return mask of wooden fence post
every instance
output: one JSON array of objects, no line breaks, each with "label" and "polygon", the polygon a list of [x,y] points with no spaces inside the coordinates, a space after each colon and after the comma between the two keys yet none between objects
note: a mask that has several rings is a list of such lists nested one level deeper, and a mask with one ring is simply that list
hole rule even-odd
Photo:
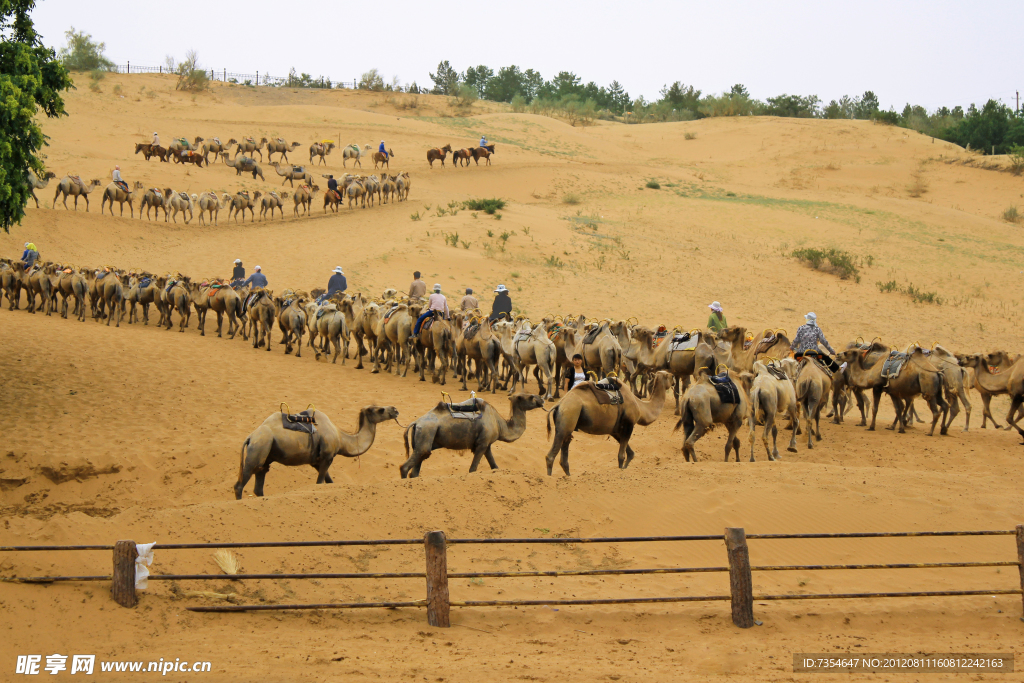
[{"label": "wooden fence post", "polygon": [[726,528],[725,535],[729,566],[732,618],[735,625],[741,628],[749,628],[754,625],[752,583],[752,577],[744,528]]},{"label": "wooden fence post", "polygon": [[430,626],[450,628],[449,614],[450,610],[446,550],[446,537],[444,531],[433,531],[426,534],[424,538],[426,561],[427,606],[428,622]]},{"label": "wooden fence post", "polygon": [[[1024,525],[1016,525],[1016,535],[1017,555],[1019,564],[1018,568],[1020,577],[1020,583],[1022,591],[1022,603],[1024,603]],[[1024,616],[1022,616],[1020,620],[1024,621]]]},{"label": "wooden fence post", "polygon": [[116,541],[113,552],[113,568],[111,594],[114,600],[123,607],[135,607],[137,603],[135,584],[135,565],[138,554],[135,542],[131,540]]}]

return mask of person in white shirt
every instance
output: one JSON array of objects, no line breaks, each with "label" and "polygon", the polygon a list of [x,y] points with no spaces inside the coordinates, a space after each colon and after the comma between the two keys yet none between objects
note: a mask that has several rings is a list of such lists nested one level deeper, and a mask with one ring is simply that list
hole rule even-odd
[{"label": "person in white shirt", "polygon": [[440,312],[444,319],[450,319],[450,312],[447,303],[447,299],[441,292],[441,284],[434,284],[433,291],[428,300],[428,308],[419,317],[414,328],[414,335],[418,335],[423,321],[432,316],[435,311]]}]

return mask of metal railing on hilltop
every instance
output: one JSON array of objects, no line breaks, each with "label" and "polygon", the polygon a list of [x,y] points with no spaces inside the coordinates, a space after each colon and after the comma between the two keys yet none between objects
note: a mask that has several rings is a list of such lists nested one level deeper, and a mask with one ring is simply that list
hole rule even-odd
[{"label": "metal railing on hilltop", "polygon": [[[326,76],[310,77],[304,74],[305,78],[290,76],[279,77],[261,73],[257,70],[254,74],[229,72],[224,69],[218,70],[210,68],[207,72],[210,80],[249,86],[278,87],[286,87],[310,89],[356,89],[358,80],[347,81],[337,80]],[[163,66],[147,66],[133,65],[129,62],[123,65],[116,65],[110,69],[117,73],[131,74],[152,73],[176,73]]]}]

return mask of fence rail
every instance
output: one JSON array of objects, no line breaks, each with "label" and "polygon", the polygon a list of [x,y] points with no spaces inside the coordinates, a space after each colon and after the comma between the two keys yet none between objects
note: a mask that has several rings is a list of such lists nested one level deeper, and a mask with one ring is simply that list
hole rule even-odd
[{"label": "fence rail", "polygon": [[[211,81],[218,81],[257,86],[305,88],[310,89],[330,89],[335,88],[356,89],[359,80],[346,81],[334,79],[322,75],[315,78],[305,74],[299,77],[287,76],[271,76],[265,73],[261,75],[259,71],[252,73],[242,73],[228,72],[224,69],[218,70],[213,68],[206,70]],[[137,73],[176,73],[163,66],[149,66],[133,65],[129,62],[123,65],[116,65],[110,69],[115,72],[128,74]]]},{"label": "fence rail", "polygon": [[[823,534],[746,534],[742,528],[728,528],[723,535],[661,536],[586,538],[447,539],[443,531],[430,532],[422,539],[391,539],[225,543],[182,543],[154,544],[154,550],[406,545],[424,545],[426,564],[424,572],[347,573],[157,574],[147,578],[158,581],[352,579],[426,579],[428,597],[419,601],[383,602],[192,606],[186,609],[196,612],[236,612],[323,609],[344,609],[426,607],[429,625],[448,627],[450,607],[632,604],[731,601],[733,622],[744,629],[758,623],[753,616],[753,601],[973,596],[984,595],[1021,595],[1024,599],[1024,524],[1010,530],[827,533]],[[447,568],[447,547],[453,545],[492,544],[544,544],[692,542],[697,541],[725,541],[728,560],[727,566],[623,569],[486,572],[449,572]],[[747,540],[949,537],[956,536],[1005,536],[1016,535],[1017,560],[850,564],[750,565]],[[727,573],[730,577],[730,594],[629,598],[518,600],[451,600],[448,587],[449,579],[552,577],[704,573]],[[752,572],[917,569],[997,567],[1018,566],[1021,587],[977,590],[802,594],[753,594]],[[1,582],[42,583],[77,581],[111,581],[111,594],[120,605],[133,608],[137,602],[135,583],[135,562],[138,555],[135,541],[119,541],[113,545],[47,546],[0,546],[0,552],[75,551],[113,551],[113,574],[89,576],[0,577]]]}]

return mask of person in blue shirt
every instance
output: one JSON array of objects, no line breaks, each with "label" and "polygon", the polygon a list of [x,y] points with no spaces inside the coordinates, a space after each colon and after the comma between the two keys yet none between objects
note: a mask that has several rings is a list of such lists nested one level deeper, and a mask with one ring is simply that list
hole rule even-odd
[{"label": "person in blue shirt", "polygon": [[321,299],[328,300],[336,295],[343,295],[347,288],[347,280],[344,274],[341,266],[337,266],[332,272],[335,273],[330,277],[327,290]]},{"label": "person in blue shirt", "polygon": [[251,285],[253,288],[260,287],[266,288],[268,285],[268,281],[265,275],[263,275],[260,265],[256,265],[254,268],[254,272],[246,279],[242,286]]},{"label": "person in blue shirt", "polygon": [[488,144],[485,136],[482,135],[480,141],[479,147],[486,147]]},{"label": "person in blue shirt", "polygon": [[39,256],[36,246],[30,242],[24,243],[25,249],[21,257],[21,261],[24,262],[26,271],[32,268]]},{"label": "person in blue shirt", "polygon": [[381,153],[386,161],[388,158],[388,154],[385,148],[385,144],[384,140],[380,140],[379,150],[377,150]]}]

